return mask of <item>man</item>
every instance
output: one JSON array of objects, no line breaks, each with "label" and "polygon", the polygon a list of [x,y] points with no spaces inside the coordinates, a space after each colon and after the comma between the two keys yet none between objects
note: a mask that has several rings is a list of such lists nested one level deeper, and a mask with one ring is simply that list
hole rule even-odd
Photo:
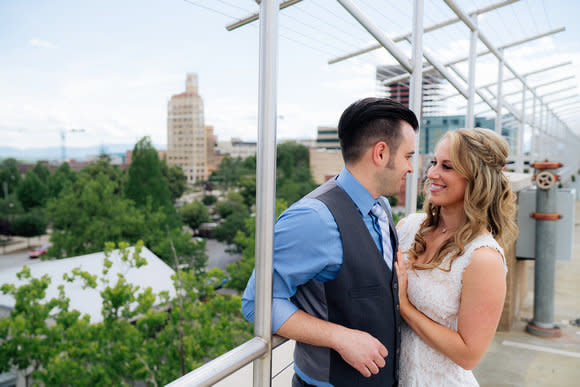
[{"label": "man", "polygon": [[[398,348],[400,341],[397,282],[393,262],[398,242],[388,203],[382,196],[399,193],[405,174],[412,172],[411,158],[414,154],[415,134],[418,124],[415,114],[402,105],[385,98],[367,98],[351,104],[341,116],[338,129],[345,166],[338,176],[324,184],[293,205],[280,216],[275,226],[274,243],[273,306],[273,333],[296,340],[294,386],[387,386],[396,384],[398,376]],[[248,320],[253,321],[254,307],[254,275],[251,276],[242,298],[242,311]]]}]

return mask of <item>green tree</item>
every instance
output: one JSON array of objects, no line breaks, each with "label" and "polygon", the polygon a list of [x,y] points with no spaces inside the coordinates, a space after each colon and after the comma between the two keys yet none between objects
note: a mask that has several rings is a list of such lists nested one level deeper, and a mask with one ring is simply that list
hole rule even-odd
[{"label": "green tree", "polygon": [[162,168],[162,164],[159,159],[157,151],[153,146],[149,137],[144,137],[137,142],[133,150],[131,164],[128,170],[128,180],[125,189],[125,193],[126,197],[134,201],[137,207],[143,207],[150,198],[154,210],[162,208],[168,213],[174,213],[171,198],[171,193],[166,179],[163,175]]},{"label": "green tree", "polygon": [[105,175],[110,180],[114,182],[116,187],[115,193],[120,193],[124,192],[124,187],[126,183],[126,173],[118,167],[110,164],[110,157],[106,155],[98,158],[97,162],[88,165],[81,170],[79,175],[83,175],[88,177],[91,179],[95,179],[99,175]]},{"label": "green tree", "polygon": [[229,244],[233,244],[235,240],[235,237],[238,231],[247,232],[246,227],[246,219],[248,219],[250,215],[249,211],[244,207],[239,210],[234,212],[229,215],[216,227],[214,235],[218,241],[225,242]]},{"label": "green tree", "polygon": [[15,192],[22,179],[18,167],[18,163],[16,159],[12,158],[4,159],[0,165],[0,186],[2,195],[4,195],[4,187],[5,185],[8,194]]},{"label": "green tree", "polygon": [[241,177],[239,184],[240,189],[240,193],[243,197],[245,205],[250,208],[255,204],[256,200],[256,178],[255,174],[251,175],[248,175]]},{"label": "green tree", "polygon": [[168,166],[164,160],[162,163],[162,172],[168,184],[171,195],[171,199],[174,203],[176,199],[181,197],[185,191],[187,186],[187,179],[181,167],[179,166]]},{"label": "green tree", "polygon": [[15,217],[11,224],[11,234],[29,238],[31,237],[43,235],[46,231],[47,223],[46,219],[42,212],[37,210],[22,214]]},{"label": "green tree", "polygon": [[51,235],[51,247],[47,255],[59,258],[91,253],[104,250],[105,242],[110,241],[118,242],[127,241],[133,243],[143,236],[144,215],[135,207],[133,202],[115,193],[119,185],[106,175],[100,174],[93,179],[87,174],[81,174],[79,180],[73,185],[66,186],[57,198],[50,200],[47,207],[49,218],[53,223],[53,231]]},{"label": "green tree", "polygon": [[226,199],[218,202],[215,206],[216,211],[218,215],[222,218],[226,218],[233,213],[239,211],[243,211],[245,206],[244,202],[244,198],[241,194],[237,192],[232,191],[227,194]]},{"label": "green tree", "polygon": [[49,167],[44,163],[38,160],[33,169],[33,170],[40,179],[44,184],[48,185],[48,181],[51,174]]},{"label": "green tree", "polygon": [[[227,265],[226,268],[228,274],[229,280],[226,285],[228,288],[235,289],[241,292],[245,289],[247,282],[251,275],[254,269],[255,259],[255,217],[246,218],[245,230],[240,230],[235,237],[235,244],[240,246],[242,253],[242,258],[236,262]],[[276,199],[276,218],[288,207],[286,202],[282,199]]]},{"label": "green tree", "polygon": [[231,187],[237,185],[238,182],[242,173],[242,166],[243,160],[239,157],[233,158],[229,157],[224,157],[220,163],[216,172],[217,179],[221,182],[225,190],[227,190]]},{"label": "green tree", "polygon": [[72,184],[76,181],[76,173],[70,169],[70,165],[66,162],[64,162],[52,173],[48,179],[49,197],[54,198],[58,196],[65,186]]},{"label": "green tree", "polygon": [[48,199],[48,187],[37,175],[34,171],[30,170],[26,174],[25,179],[20,184],[17,189],[18,198],[24,209],[28,210],[35,207],[43,207]]},{"label": "green tree", "polygon": [[210,220],[210,216],[208,208],[201,202],[196,200],[190,203],[187,203],[181,207],[180,212],[183,222],[194,230],[196,230],[201,224]]},{"label": "green tree", "polygon": [[215,204],[217,201],[217,197],[214,195],[204,195],[202,199],[203,204],[208,205],[208,206],[211,205]]},{"label": "green tree", "polygon": [[277,169],[276,196],[287,201],[289,203],[295,202],[314,189],[316,185],[312,177],[309,165],[309,152],[308,148],[295,142],[286,142],[277,146]]},{"label": "green tree", "polygon": [[[109,256],[114,245],[107,244],[104,268],[101,275],[96,276],[76,268],[64,278],[68,281],[80,281],[84,287],[95,288],[100,282],[101,288],[103,323],[91,324],[88,317],[70,309],[69,300],[61,286],[59,297],[45,300],[46,290],[52,280],[46,275],[39,279],[31,277],[29,269],[25,267],[18,277],[26,282],[18,286],[7,284],[0,288],[3,293],[11,295],[15,300],[15,306],[9,317],[0,319],[0,372],[9,370],[14,367],[22,371],[32,368],[32,378],[43,385],[126,385],[141,381],[151,385],[165,385],[200,365],[249,339],[252,335],[251,326],[240,314],[240,297],[217,295],[213,289],[224,279],[224,273],[217,268],[210,271],[178,270],[174,277],[175,297],[170,299],[167,293],[155,294],[149,288],[141,289],[128,282],[122,274],[109,281],[108,271],[111,266]],[[141,247],[138,243],[133,254],[128,254],[127,245],[120,245],[121,258],[133,268],[147,264],[139,252]]]}]

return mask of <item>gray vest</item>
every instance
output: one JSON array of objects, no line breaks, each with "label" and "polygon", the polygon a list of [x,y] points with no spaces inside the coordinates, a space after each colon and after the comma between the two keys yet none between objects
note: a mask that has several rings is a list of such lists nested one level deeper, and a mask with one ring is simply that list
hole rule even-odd
[{"label": "gray vest", "polygon": [[[292,300],[300,309],[316,317],[351,328],[367,332],[383,343],[389,352],[385,365],[377,375],[366,378],[345,362],[337,352],[329,348],[319,347],[297,342],[294,355],[295,364],[309,376],[317,380],[331,383],[335,386],[388,386],[395,385],[398,378],[398,364],[400,341],[400,318],[398,300],[397,277],[387,266],[352,199],[338,186],[334,180],[330,180],[307,196],[319,200],[325,204],[333,215],[341,236],[343,251],[343,260],[341,268],[335,279],[324,283],[312,280],[298,288]],[[392,218],[389,213],[389,219],[393,251],[397,252],[398,242]]]}]

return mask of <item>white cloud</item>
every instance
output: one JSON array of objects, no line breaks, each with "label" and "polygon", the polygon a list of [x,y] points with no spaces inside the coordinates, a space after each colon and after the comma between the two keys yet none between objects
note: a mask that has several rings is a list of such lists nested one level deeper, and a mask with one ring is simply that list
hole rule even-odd
[{"label": "white cloud", "polygon": [[33,47],[40,48],[53,49],[58,47],[54,44],[50,42],[38,39],[30,39],[28,42],[29,45]]}]

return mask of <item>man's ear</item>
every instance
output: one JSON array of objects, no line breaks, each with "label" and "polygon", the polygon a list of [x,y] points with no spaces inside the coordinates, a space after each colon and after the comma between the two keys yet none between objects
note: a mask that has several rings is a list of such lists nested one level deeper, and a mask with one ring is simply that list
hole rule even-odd
[{"label": "man's ear", "polygon": [[378,141],[373,147],[372,151],[372,155],[373,163],[379,166],[383,166],[387,164],[390,155],[390,151],[388,145],[383,141]]}]

